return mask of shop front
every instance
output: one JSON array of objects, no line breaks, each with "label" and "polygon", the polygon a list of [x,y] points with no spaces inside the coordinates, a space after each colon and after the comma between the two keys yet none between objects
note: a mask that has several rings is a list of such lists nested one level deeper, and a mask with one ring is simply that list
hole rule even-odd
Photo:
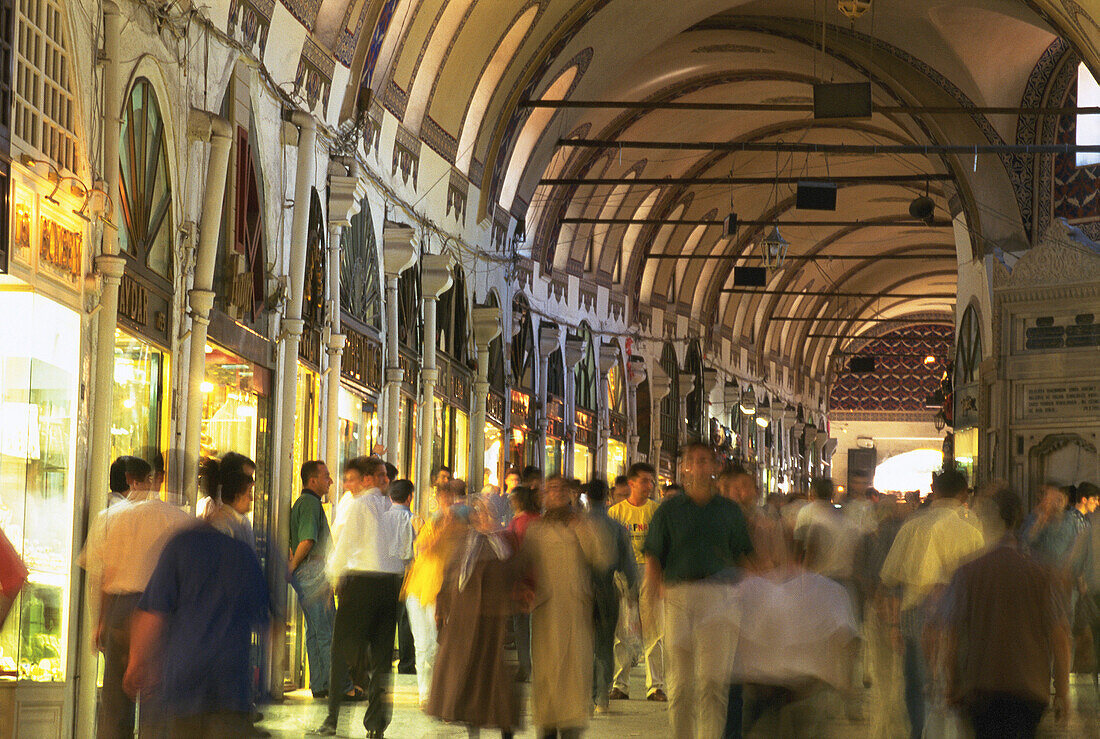
[{"label": "shop front", "polygon": [[508,456],[509,464],[518,468],[531,464],[537,464],[538,460],[534,458],[535,450],[537,446],[537,435],[534,431],[534,421],[531,414],[531,394],[517,390],[512,390],[510,394],[511,408],[510,434]]},{"label": "shop front", "polygon": [[467,481],[469,492],[477,492],[481,489],[469,475],[469,377],[449,363],[444,361],[440,363],[440,374],[434,406],[435,415],[433,453],[433,468],[444,466],[450,468],[453,477]]},{"label": "shop front", "polygon": [[505,458],[503,417],[505,404],[503,395],[490,391],[487,401],[487,408],[485,428],[484,459],[485,478],[483,487],[503,488],[506,471],[504,467]]},{"label": "shop front", "polygon": [[627,425],[625,381],[621,362],[618,358],[608,371],[606,392],[608,401],[608,438],[607,445],[606,474],[609,484],[613,484],[616,477],[627,474]]},{"label": "shop front", "polygon": [[578,408],[575,413],[575,429],[573,449],[573,477],[585,484],[591,480],[596,473],[595,458],[597,439],[596,414]]},{"label": "shop front", "polygon": [[82,331],[82,293],[85,271],[85,223],[72,213],[80,205],[65,191],[53,202],[44,197],[56,188],[19,166],[13,164],[8,263],[0,279],[0,403],[0,527],[28,568],[29,579],[18,595],[0,636],[0,735],[10,729],[13,735],[57,734],[66,707],[66,681],[71,685],[78,649],[74,641],[81,594],[74,584],[81,582],[74,555],[82,535],[78,532],[83,509],[75,490],[83,470],[77,455],[81,413]]},{"label": "shop front", "polygon": [[338,459],[340,463],[357,456],[369,455],[382,440],[378,406],[378,399],[381,387],[381,345],[364,333],[345,325],[342,330],[347,338],[341,364],[341,384],[338,401],[339,437]]},{"label": "shop front", "polygon": [[509,354],[512,383],[509,396],[510,406],[508,413],[510,421],[507,465],[521,469],[527,465],[541,465],[541,452],[538,448],[538,433],[534,416],[535,374],[535,361],[536,349],[530,309],[522,295],[516,295],[512,303],[512,318],[513,332]]}]

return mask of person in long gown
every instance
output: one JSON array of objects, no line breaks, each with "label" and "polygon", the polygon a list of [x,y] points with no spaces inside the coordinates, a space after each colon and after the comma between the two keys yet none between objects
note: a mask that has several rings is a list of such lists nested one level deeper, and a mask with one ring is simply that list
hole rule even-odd
[{"label": "person in long gown", "polygon": [[579,737],[587,723],[591,707],[594,650],[593,617],[593,572],[605,571],[611,563],[611,549],[585,515],[572,508],[569,483],[560,476],[546,480],[543,490],[544,515],[530,524],[524,541],[523,556],[533,573],[535,585],[532,616],[533,720],[541,737]]},{"label": "person in long gown", "polygon": [[483,500],[471,507],[471,525],[466,528],[461,544],[446,566],[442,585],[436,599],[435,614],[439,636],[437,659],[438,668],[432,674],[431,692],[424,712],[443,720],[465,724],[471,736],[477,736],[481,729],[500,729],[503,739],[510,739],[520,726],[520,698],[516,691],[515,668],[505,662],[504,647],[507,622],[515,610],[512,595],[518,572],[511,537],[500,531],[495,517]]}]

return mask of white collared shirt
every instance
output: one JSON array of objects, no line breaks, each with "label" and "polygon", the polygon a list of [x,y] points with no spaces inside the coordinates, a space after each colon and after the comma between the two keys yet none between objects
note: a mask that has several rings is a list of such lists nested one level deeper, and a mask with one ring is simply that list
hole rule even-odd
[{"label": "white collared shirt", "polygon": [[393,504],[391,508],[383,514],[382,539],[382,552],[383,564],[387,572],[392,571],[403,572],[413,557],[413,542],[414,536],[411,523],[411,512],[409,508],[403,505]]},{"label": "white collared shirt", "polygon": [[79,564],[86,569],[93,580],[100,580],[100,589],[107,594],[123,594],[143,592],[159,559],[160,553],[169,539],[183,528],[195,522],[194,518],[176,506],[156,498],[147,500],[113,505],[102,511],[91,526],[84,550],[80,555]]},{"label": "white collared shirt", "polygon": [[385,533],[388,523],[383,516],[392,506],[392,502],[377,488],[371,488],[361,495],[344,502],[339,513],[339,525],[332,528],[333,546],[326,565],[326,572],[331,582],[337,583],[344,574],[354,572],[401,574],[404,570],[404,563],[395,566],[392,557],[387,556],[385,547],[388,541]]}]

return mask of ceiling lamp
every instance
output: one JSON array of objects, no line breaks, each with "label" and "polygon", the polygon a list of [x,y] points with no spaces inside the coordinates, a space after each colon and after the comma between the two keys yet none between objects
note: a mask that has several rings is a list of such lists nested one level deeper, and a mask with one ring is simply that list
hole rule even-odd
[{"label": "ceiling lamp", "polygon": [[909,213],[912,218],[923,221],[930,226],[934,224],[935,210],[935,206],[933,200],[929,197],[928,190],[928,185],[926,181],[926,190],[925,194],[914,199],[910,204],[909,209]]},{"label": "ceiling lamp", "polygon": [[748,416],[753,416],[756,412],[756,401],[755,394],[751,387],[744,390],[741,396],[740,405],[741,414]]},{"label": "ceiling lamp", "polygon": [[857,19],[863,15],[871,8],[872,0],[838,0],[838,8],[844,15],[853,20]]},{"label": "ceiling lamp", "polygon": [[770,424],[770,402],[766,396],[763,401],[759,405],[756,417],[756,422],[759,427],[766,430]]},{"label": "ceiling lamp", "polygon": [[934,415],[933,420],[934,424],[937,431],[943,431],[946,425],[946,417],[942,408]]},{"label": "ceiling lamp", "polygon": [[928,354],[930,355],[925,356],[923,360],[923,364],[927,367],[931,367],[936,364],[937,360],[934,355]]},{"label": "ceiling lamp", "polygon": [[784,263],[789,245],[788,241],[784,239],[780,233],[777,225],[774,225],[772,230],[765,238],[760,241],[759,246],[764,266],[769,269],[778,269],[782,267]]}]

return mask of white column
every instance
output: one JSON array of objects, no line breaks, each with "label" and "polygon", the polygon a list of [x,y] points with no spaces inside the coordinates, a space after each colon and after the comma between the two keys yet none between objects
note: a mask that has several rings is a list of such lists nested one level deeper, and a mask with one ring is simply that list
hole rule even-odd
[{"label": "white column", "polygon": [[563,459],[562,470],[564,475],[568,477],[575,476],[574,463],[577,443],[576,439],[577,427],[576,423],[577,411],[577,403],[576,368],[584,356],[585,344],[577,335],[566,335],[563,352],[565,380],[565,397],[563,397],[565,438],[563,442]]},{"label": "white column", "polygon": [[473,481],[481,481],[484,468],[485,434],[489,383],[488,376],[490,343],[501,333],[501,311],[499,307],[475,307],[472,312],[471,322],[477,354],[477,378],[474,384],[473,411],[470,417],[469,436],[471,447],[468,484],[474,492],[480,492],[481,486],[474,487]]},{"label": "white column", "polygon": [[399,413],[401,384],[404,378],[399,361],[398,336],[399,316],[399,300],[398,287],[400,274],[416,263],[417,253],[413,245],[414,231],[409,226],[387,225],[383,233],[383,264],[385,276],[385,301],[384,306],[386,326],[385,343],[386,350],[384,403],[385,407],[385,444],[388,456],[393,460],[400,452],[400,422]]},{"label": "white column", "polygon": [[205,351],[211,311],[215,297],[213,282],[222,217],[229,157],[232,141],[232,128],[226,120],[205,111],[192,110],[189,122],[189,133],[194,139],[210,142],[209,162],[204,186],[199,234],[192,288],[188,293],[191,327],[188,339],[188,368],[182,486],[182,492],[189,506],[197,501],[198,482],[198,463],[200,451],[203,395],[201,387],[205,377]]},{"label": "white column", "polygon": [[[119,150],[122,81],[119,74],[120,38],[120,11],[114,0],[107,0],[103,6],[104,48],[103,101],[103,173],[112,201],[116,203],[103,225],[100,254],[95,260],[95,270],[100,279],[100,293],[96,327],[94,378],[91,402],[90,442],[86,496],[89,521],[93,520],[106,505],[110,459],[111,405],[114,382],[114,354],[119,288],[126,261],[118,255],[118,226],[122,219],[121,207],[117,203],[120,185]],[[93,736],[96,703],[97,655],[91,645],[98,611],[98,593],[92,593],[90,587],[85,589],[79,660],[75,677],[78,705],[75,718],[75,733],[82,737]]]},{"label": "white column", "polygon": [[423,303],[424,331],[421,362],[420,442],[418,450],[417,472],[418,512],[425,517],[428,512],[427,492],[430,488],[430,481],[434,442],[434,392],[438,377],[436,362],[436,317],[438,297],[452,285],[452,262],[449,255],[424,255],[422,259],[421,282]]},{"label": "white column", "polygon": [[[294,449],[298,354],[304,323],[302,316],[310,199],[315,156],[316,129],[314,120],[310,115],[297,111],[291,114],[291,123],[299,127],[294,195],[294,206],[289,244],[288,296],[280,329],[282,342],[279,372],[282,387],[277,397],[279,405],[275,495],[272,506],[274,539],[273,551],[287,553],[289,544],[289,512],[296,489],[297,470],[294,470]],[[278,638],[271,654],[272,675],[282,675],[285,655]],[[277,588],[275,594],[276,612],[281,612],[286,596],[285,588]],[[275,699],[282,698],[282,681],[275,679],[270,687]]]},{"label": "white column", "polygon": [[342,354],[347,338],[342,333],[340,292],[341,288],[340,253],[343,230],[350,226],[350,221],[359,211],[366,188],[365,183],[358,175],[358,166],[352,161],[350,168],[334,160],[330,165],[328,196],[328,212],[329,234],[327,253],[328,295],[328,323],[325,340],[328,361],[325,375],[326,401],[324,405],[322,458],[326,459],[333,476],[338,479],[337,473],[343,460],[339,459],[339,396],[342,367]]},{"label": "white column", "polygon": [[[637,406],[637,389],[647,376],[645,361],[642,356],[633,356],[627,366],[628,410],[628,465],[639,461],[639,451],[638,447],[640,440],[638,431],[639,425],[639,410]],[[644,408],[645,418],[650,419],[650,408]],[[645,452],[647,459],[650,452],[648,448]],[[650,435],[652,441],[652,427],[650,423]]]},{"label": "white column", "polygon": [[545,475],[548,473],[546,455],[548,431],[548,387],[547,380],[549,356],[560,346],[561,338],[561,331],[560,326],[542,323],[539,327],[538,339],[539,361],[538,392],[538,399],[540,410],[538,421],[539,433],[539,447],[536,458],[542,460],[541,467]]},{"label": "white column", "polygon": [[655,469],[659,469],[662,443],[660,404],[663,399],[668,396],[671,390],[671,379],[658,364],[654,363],[650,376],[650,384],[651,406],[649,410],[650,415],[651,442],[653,450],[650,463]]}]

